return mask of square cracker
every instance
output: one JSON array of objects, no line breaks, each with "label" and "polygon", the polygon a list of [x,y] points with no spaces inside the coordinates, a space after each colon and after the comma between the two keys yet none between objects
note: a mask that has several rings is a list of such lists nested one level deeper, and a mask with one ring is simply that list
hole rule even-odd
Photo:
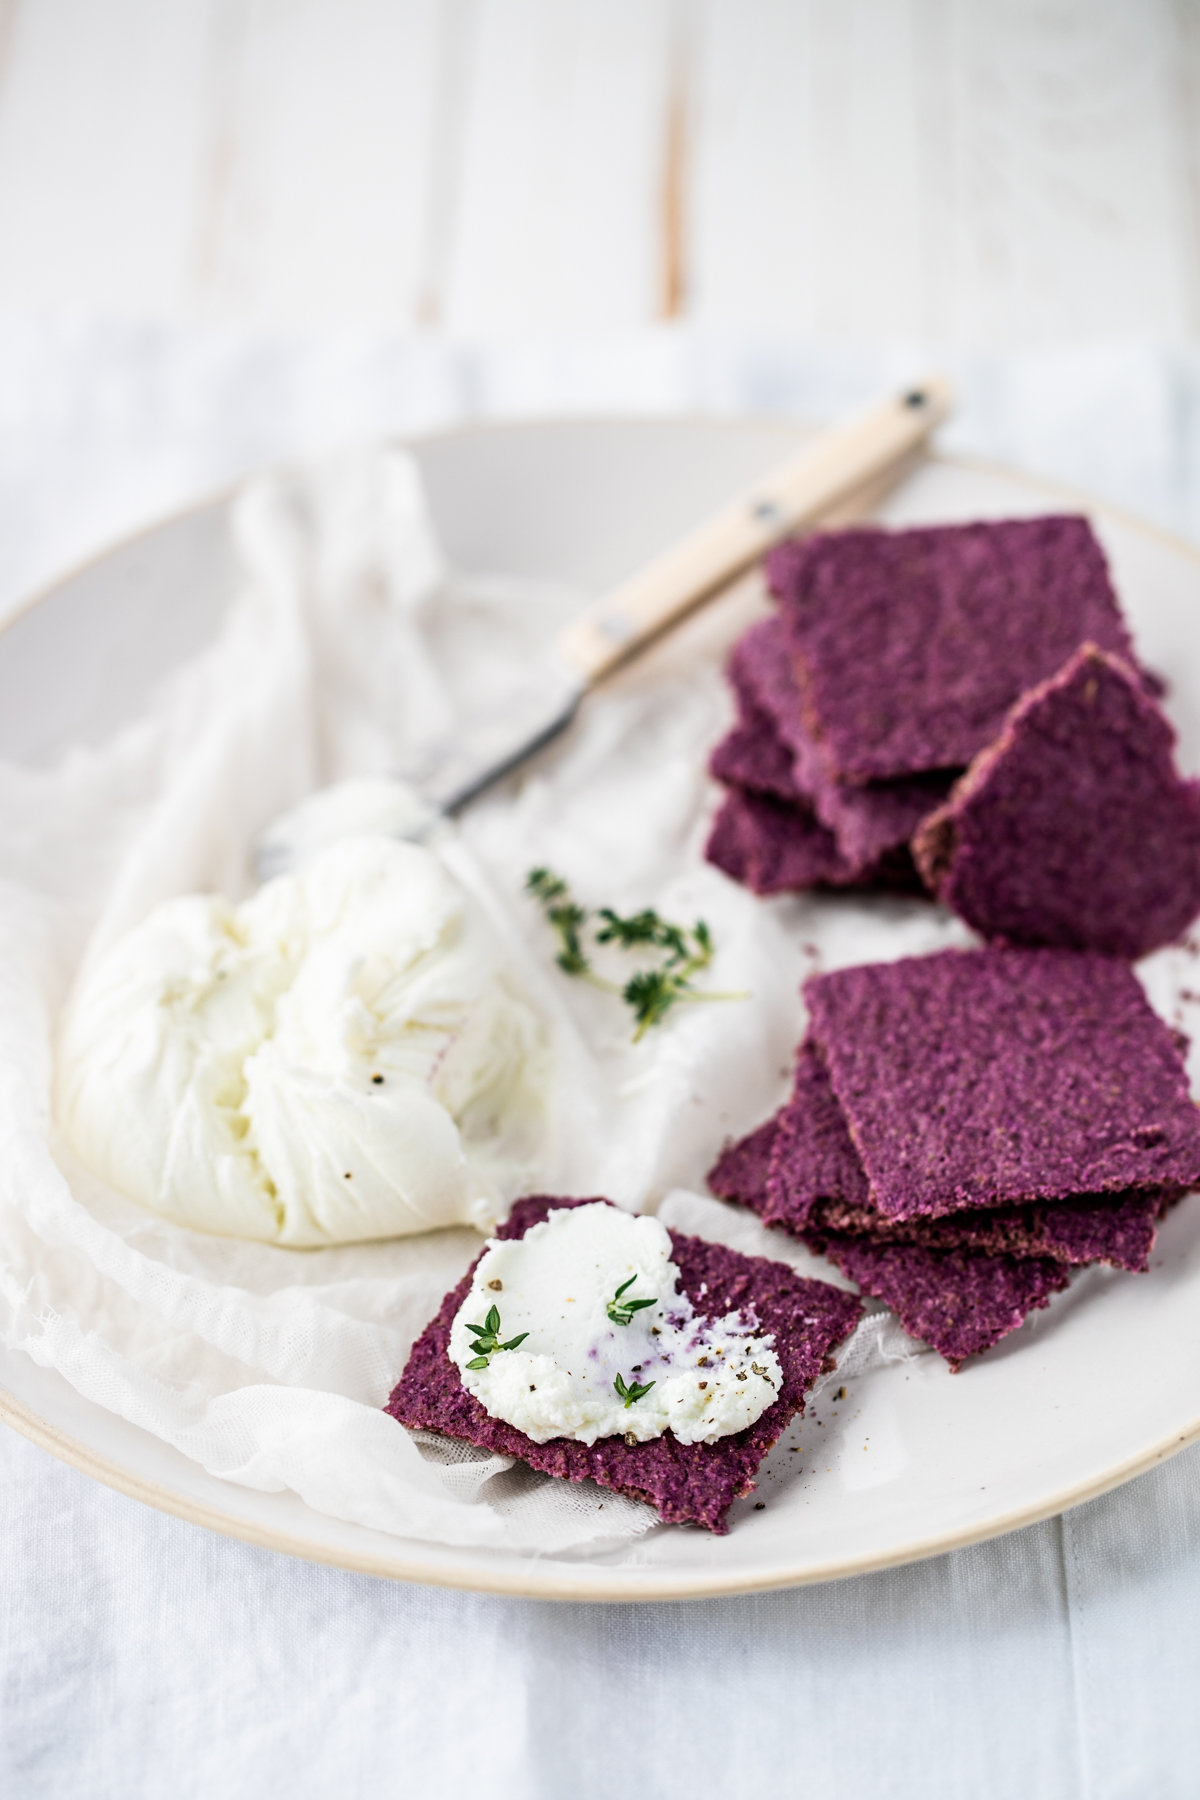
[{"label": "square cracker", "polygon": [[1177,1189],[1154,1189],[997,1208],[970,1208],[958,1213],[891,1221],[871,1204],[865,1175],[816,1048],[808,1041],[800,1048],[794,1096],[776,1116],[724,1151],[707,1178],[712,1191],[754,1210],[763,1220],[815,1246],[829,1233],[865,1238],[875,1243],[911,1243],[931,1249],[958,1249],[1048,1258],[1070,1265],[1104,1263],[1134,1272],[1145,1270],[1154,1244],[1158,1220],[1178,1195]]},{"label": "square cracker", "polygon": [[896,1313],[904,1330],[941,1354],[956,1373],[968,1356],[980,1353],[1023,1324],[1030,1312],[1046,1306],[1054,1293],[1066,1287],[1070,1270],[1052,1259],[981,1253],[964,1249],[932,1249],[916,1244],[877,1243],[860,1237],[830,1233],[818,1247],[865,1292],[882,1300]]},{"label": "square cracker", "polygon": [[801,890],[820,885],[844,886],[853,876],[839,855],[833,835],[820,824],[807,806],[780,799],[775,795],[732,786],[713,821],[705,847],[705,858],[733,879],[762,895]]},{"label": "square cracker", "polygon": [[[736,741],[744,763],[748,746],[753,743],[756,771],[767,768],[767,756],[777,757],[780,745],[791,758],[793,792],[805,797],[820,822],[834,835],[839,853],[849,865],[862,870],[889,853],[906,849],[911,836],[933,809],[945,800],[953,778],[951,773],[922,773],[902,779],[858,784],[841,782],[832,771],[822,742],[807,729],[782,621],[771,617],[753,626],[736,645],[729,664],[729,677],[739,701],[743,733]],[[711,767],[716,775],[733,764],[728,741],[715,752]]]},{"label": "square cracker", "polygon": [[1200,782],[1182,780],[1174,766],[1174,731],[1129,665],[1088,644],[1054,677],[1025,695],[1011,712],[1003,732],[973,763],[944,806],[925,820],[913,843],[914,855],[930,888],[984,938],[997,942],[1093,950],[1133,960],[1176,938],[1200,912]]},{"label": "square cracker", "polygon": [[827,1257],[867,1293],[889,1305],[910,1335],[926,1342],[957,1371],[968,1356],[987,1349],[1017,1327],[1069,1280],[1070,1264],[1021,1241],[1019,1230],[993,1243],[962,1241],[961,1229],[967,1219],[984,1228],[1003,1215],[981,1213],[890,1225],[869,1209],[828,1197],[814,1198],[811,1189],[837,1186],[838,1165],[825,1154],[818,1157],[806,1204],[794,1219],[774,1210],[768,1198],[768,1173],[774,1147],[788,1144],[787,1121],[796,1111],[795,1102],[723,1153],[707,1178],[712,1191],[746,1206]]},{"label": "square cracker", "polygon": [[[655,1506],[666,1523],[696,1522],[719,1534],[727,1531],[726,1515],[733,1500],[752,1491],[758,1466],[793,1416],[803,1411],[805,1398],[816,1380],[832,1363],[831,1350],[847,1336],[862,1314],[856,1297],[827,1283],[803,1279],[784,1265],[672,1232],[672,1258],[680,1271],[682,1286],[698,1311],[715,1316],[752,1309],[762,1331],[773,1333],[783,1378],[779,1396],[751,1427],[711,1443],[683,1444],[669,1432],[646,1443],[629,1445],[619,1436],[598,1439],[591,1447],[566,1437],[538,1444],[505,1421],[493,1418],[465,1387],[447,1351],[451,1326],[470,1289],[472,1269],[446,1297],[437,1315],[419,1338],[385,1410],[400,1423],[414,1429],[430,1429],[521,1460],[537,1470],[575,1481],[589,1480]],[[589,1201],[539,1196],[519,1201],[496,1237],[519,1238],[556,1208],[583,1205]]]},{"label": "square cracker", "polygon": [[805,988],[812,1029],[868,1182],[871,1203],[890,1220],[1084,1195],[1189,1188],[1200,1182],[1200,1116],[1191,1101],[1176,1040],[1150,1007],[1131,969],[1106,957],[1054,950],[980,949],[851,968],[809,980]]},{"label": "square cracker", "polygon": [[1053,675],[1084,640],[1135,662],[1100,544],[1084,517],[1057,516],[890,531],[872,528],[820,535],[780,546],[768,560],[768,580],[781,605],[786,634],[800,682],[806,725],[821,744],[835,777],[862,782],[965,766],[1000,731],[1007,711],[1025,690]]}]

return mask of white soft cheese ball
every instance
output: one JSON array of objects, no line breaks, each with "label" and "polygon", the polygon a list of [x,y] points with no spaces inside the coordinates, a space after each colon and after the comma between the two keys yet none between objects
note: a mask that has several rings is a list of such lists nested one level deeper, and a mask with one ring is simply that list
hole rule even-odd
[{"label": "white soft cheese ball", "polygon": [[390,1237],[468,1221],[485,1230],[530,1182],[544,1133],[550,1065],[538,1019],[512,988],[501,946],[487,921],[430,851],[375,836],[342,840],[293,875],[280,876],[239,907],[211,894],[180,897],[159,906],[87,973],[72,997],[60,1043],[56,1109],[65,1134],[81,1160],[117,1190],[181,1224],[209,1232],[300,1247]]}]

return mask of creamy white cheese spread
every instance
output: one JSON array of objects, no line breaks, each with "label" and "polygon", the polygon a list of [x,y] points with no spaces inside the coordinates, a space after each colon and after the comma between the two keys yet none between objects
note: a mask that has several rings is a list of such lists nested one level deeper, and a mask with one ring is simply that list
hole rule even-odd
[{"label": "creamy white cheese spread", "polygon": [[[751,1425],[777,1396],[783,1377],[770,1334],[759,1335],[753,1315],[733,1314],[711,1319],[697,1314],[681,1286],[667,1229],[651,1216],[636,1216],[601,1202],[557,1211],[517,1240],[492,1240],[477,1266],[469,1295],[453,1321],[448,1349],[466,1387],[493,1417],[505,1420],[539,1444],[561,1436],[590,1444],[617,1433],[642,1443],[670,1430],[682,1443],[711,1442]],[[615,1322],[611,1314],[645,1299],[654,1303],[628,1312],[628,1323]],[[488,1317],[493,1308],[500,1318],[488,1334]],[[524,1341],[512,1349],[493,1347],[520,1338]]]},{"label": "creamy white cheese spread", "polygon": [[430,851],[373,836],[345,839],[236,907],[217,895],[191,895],[161,904],[87,972],[69,1004],[58,1057],[56,1110],[66,1136],[81,1160],[110,1184],[154,1211],[199,1230],[300,1246],[390,1237],[466,1221],[486,1230],[531,1180],[544,1134],[550,1063],[538,1019],[510,985],[502,949],[486,920]]}]

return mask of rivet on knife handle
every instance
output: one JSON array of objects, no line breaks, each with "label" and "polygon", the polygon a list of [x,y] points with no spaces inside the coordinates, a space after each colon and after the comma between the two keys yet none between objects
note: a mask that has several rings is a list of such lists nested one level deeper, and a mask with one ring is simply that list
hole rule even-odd
[{"label": "rivet on knife handle", "polygon": [[758,559],[773,544],[791,532],[813,524],[916,450],[950,411],[953,393],[942,377],[930,377],[840,427],[824,433],[572,621],[558,639],[557,653],[589,686]]}]

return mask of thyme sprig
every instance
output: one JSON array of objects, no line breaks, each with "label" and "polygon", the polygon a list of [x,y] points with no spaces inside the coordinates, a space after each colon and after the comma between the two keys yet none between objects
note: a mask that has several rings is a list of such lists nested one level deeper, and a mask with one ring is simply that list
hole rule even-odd
[{"label": "thyme sprig", "polygon": [[[662,919],[656,911],[648,908],[624,917],[608,906],[593,914],[574,899],[565,880],[542,866],[528,871],[525,891],[540,902],[547,920],[558,939],[557,965],[567,974],[579,977],[598,989],[621,998],[633,1011],[636,1043],[678,1003],[741,999],[745,994],[694,990],[691,979],[710,965],[716,949],[710,931],[703,919],[690,928]],[[659,953],[661,960],[653,967],[638,970],[624,984],[606,980],[594,971],[582,935],[590,925],[596,944],[609,945],[625,951]]]},{"label": "thyme sprig", "polygon": [[637,1279],[636,1274],[617,1288],[614,1297],[607,1302],[606,1310],[609,1320],[616,1325],[628,1327],[635,1312],[657,1305],[657,1297],[625,1301],[621,1298]]},{"label": "thyme sprig", "polygon": [[548,922],[559,937],[560,948],[555,962],[568,974],[587,975],[591,966],[580,942],[579,933],[589,916],[586,910],[571,898],[566,882],[545,868],[536,868],[528,872],[525,890],[541,902]]},{"label": "thyme sprig", "polygon": [[483,1324],[466,1325],[466,1329],[476,1337],[471,1347],[476,1353],[475,1357],[465,1365],[470,1369],[480,1369],[488,1367],[490,1357],[501,1351],[514,1350],[530,1335],[526,1331],[506,1342],[499,1342],[501,1320],[498,1308],[494,1305],[490,1308]]},{"label": "thyme sprig", "polygon": [[646,1395],[656,1383],[654,1381],[644,1384],[634,1382],[627,1386],[622,1376],[618,1374],[614,1382],[614,1386],[618,1396],[624,1400],[625,1408],[629,1409],[634,1403]]}]

